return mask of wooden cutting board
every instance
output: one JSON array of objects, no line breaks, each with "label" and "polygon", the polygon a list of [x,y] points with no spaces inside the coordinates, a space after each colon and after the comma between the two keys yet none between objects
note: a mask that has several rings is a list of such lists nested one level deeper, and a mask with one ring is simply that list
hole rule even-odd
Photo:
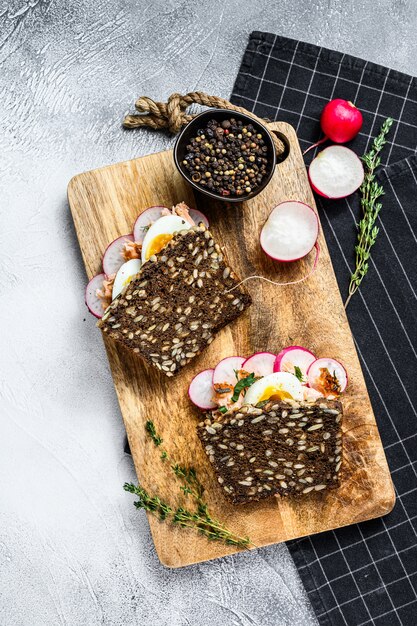
[{"label": "wooden cutting board", "polygon": [[[246,283],[254,303],[235,323],[222,330],[208,349],[172,379],[167,378],[105,337],[105,344],[137,474],[142,485],[148,490],[170,501],[179,487],[175,477],[159,459],[159,453],[145,435],[144,424],[147,419],[153,420],[171,456],[182,464],[194,466],[206,489],[206,499],[213,514],[239,535],[248,536],[256,546],[263,546],[327,530],[384,515],[392,509],[395,499],[392,482],[377,427],[325,241],[322,232],[320,238],[321,256],[316,272],[302,284],[280,287],[256,280]],[[233,506],[224,499],[207,458],[196,436],[197,415],[187,396],[188,383],[197,372],[213,366],[223,357],[237,354],[247,356],[258,351],[278,352],[290,344],[304,345],[319,356],[332,356],[346,365],[350,381],[345,397],[343,485],[337,491],[316,493],[298,500],[273,498],[246,506]],[[152,205],[173,205],[182,201],[207,213],[215,239],[224,247],[230,264],[242,278],[256,273],[282,282],[305,276],[314,259],[283,265],[272,263],[261,250],[259,240],[260,229],[274,206],[287,199],[299,200],[316,207],[294,128],[284,123],[273,123],[270,128],[286,137],[290,148],[288,158],[279,164],[268,187],[252,201],[238,205],[223,205],[194,194],[175,168],[171,150],[77,175],[68,184],[68,197],[88,277],[101,271],[101,258],[107,244],[120,235],[131,232],[134,220],[141,211]],[[162,563],[171,567],[179,567],[234,553],[236,549],[206,539],[189,530],[179,529],[150,516],[149,521],[157,553]]]}]

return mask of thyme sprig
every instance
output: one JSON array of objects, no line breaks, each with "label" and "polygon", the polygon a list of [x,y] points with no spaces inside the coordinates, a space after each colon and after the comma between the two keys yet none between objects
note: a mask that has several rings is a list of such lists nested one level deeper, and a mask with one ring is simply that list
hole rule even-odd
[{"label": "thyme sprig", "polygon": [[[183,484],[180,488],[185,494],[193,496],[196,500],[200,501],[204,492],[204,488],[198,479],[194,468],[188,468],[177,463],[170,458],[166,449],[162,448],[161,451],[161,460],[169,463],[172,471]],[[145,425],[145,429],[151,439],[156,447],[160,447],[164,441],[157,433],[154,423],[150,420],[148,420]]]},{"label": "thyme sprig", "polygon": [[155,445],[155,446],[159,446],[163,443],[163,439],[158,436],[153,422],[149,420],[148,420],[145,425],[145,429],[148,434],[153,441]]},{"label": "thyme sprig", "polygon": [[199,506],[195,512],[193,512],[183,507],[174,508],[162,500],[157,496],[150,496],[146,490],[131,483],[125,483],[124,487],[125,491],[132,493],[139,498],[133,503],[137,509],[143,509],[150,512],[162,521],[168,520],[175,525],[185,528],[196,530],[210,540],[222,541],[227,545],[232,545],[245,548],[249,547],[250,542],[249,538],[240,537],[227,529],[216,520],[212,519],[204,505]]},{"label": "thyme sprig", "polygon": [[[227,545],[233,545],[238,547],[247,548],[252,544],[248,537],[240,537],[228,529],[218,520],[212,517],[207,504],[203,499],[204,488],[198,479],[194,468],[188,468],[175,462],[169,455],[166,449],[161,447],[161,460],[169,463],[171,469],[182,484],[180,488],[183,493],[191,498],[195,505],[195,512],[181,506],[173,507],[156,496],[151,496],[142,486],[136,486],[132,483],[125,483],[124,487],[125,491],[135,494],[139,499],[133,503],[137,509],[143,509],[153,514],[162,521],[167,520],[180,527],[193,529],[204,536],[209,540],[221,541]],[[155,446],[160,448],[164,440],[157,434],[153,421],[146,421],[145,429]]]},{"label": "thyme sprig", "polygon": [[356,255],[355,264],[355,269],[351,276],[350,281],[347,299],[345,303],[345,308],[347,307],[352,297],[359,287],[369,268],[368,261],[371,255],[371,249],[375,243],[379,230],[376,224],[377,217],[382,207],[382,203],[377,201],[384,193],[383,187],[375,181],[375,172],[381,163],[380,154],[386,142],[386,137],[394,121],[392,118],[387,118],[384,122],[377,137],[374,140],[371,150],[362,157],[365,167],[365,175],[364,180],[360,188],[361,200],[360,200],[363,216],[358,225],[358,239],[355,248]]}]

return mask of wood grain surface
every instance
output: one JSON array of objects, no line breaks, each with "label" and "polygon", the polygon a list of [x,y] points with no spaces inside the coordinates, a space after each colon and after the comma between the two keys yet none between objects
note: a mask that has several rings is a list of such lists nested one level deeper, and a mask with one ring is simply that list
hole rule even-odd
[{"label": "wood grain surface", "polygon": [[[393,508],[395,497],[389,470],[324,238],[320,232],[321,257],[316,272],[302,284],[280,287],[256,280],[246,283],[254,303],[236,322],[222,330],[205,352],[187,366],[173,379],[168,379],[109,339],[104,338],[113,377],[138,477],[145,488],[171,501],[176,479],[160,461],[158,452],[145,435],[144,424],[147,419],[153,419],[171,456],[181,463],[194,466],[206,488],[206,499],[213,514],[240,535],[248,535],[258,547],[327,530],[384,515]],[[238,354],[243,356],[265,350],[275,352],[290,344],[304,345],[319,356],[331,356],[342,361],[349,372],[349,386],[344,396],[344,462],[341,488],[334,492],[322,492],[296,500],[272,498],[263,502],[237,507],[225,501],[196,433],[197,414],[187,397],[188,384],[195,373],[215,365],[222,357]],[[315,206],[295,131],[287,124],[278,122],[270,125],[271,130],[283,133],[291,147],[288,158],[277,166],[274,176],[265,190],[250,202],[239,205],[226,205],[195,195],[177,171],[170,150],[77,175],[68,185],[68,197],[88,277],[101,271],[101,258],[107,244],[118,236],[131,232],[136,216],[149,206],[160,204],[169,206],[182,201],[205,212],[216,240],[223,246],[232,268],[242,277],[259,274],[278,281],[294,280],[308,273],[314,252],[306,260],[284,265],[274,263],[264,255],[259,246],[259,233],[272,208],[281,201],[295,199]],[[235,548],[208,541],[194,532],[175,528],[150,516],[149,521],[158,556],[164,565],[178,567],[235,553]]]}]

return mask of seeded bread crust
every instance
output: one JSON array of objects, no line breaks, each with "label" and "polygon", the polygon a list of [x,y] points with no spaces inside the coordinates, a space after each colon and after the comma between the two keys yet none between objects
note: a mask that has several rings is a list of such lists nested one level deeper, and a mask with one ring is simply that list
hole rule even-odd
[{"label": "seeded bread crust", "polygon": [[342,433],[341,428],[343,413],[341,402],[322,398],[314,402],[269,402],[262,408],[246,405],[216,420],[208,417],[198,425],[198,434],[226,497],[235,504],[242,504],[262,499],[277,494],[283,496],[307,494],[311,492],[339,487],[339,476],[342,463]]},{"label": "seeded bread crust", "polygon": [[173,376],[212,342],[216,333],[223,327],[237,318],[251,303],[251,297],[239,286],[230,293],[225,293],[236,286],[239,280],[225,261],[219,245],[215,243],[211,234],[203,225],[177,233],[158,255],[154,255],[142,267],[137,275],[110,305],[97,325],[108,335],[126,346],[168,376]]}]

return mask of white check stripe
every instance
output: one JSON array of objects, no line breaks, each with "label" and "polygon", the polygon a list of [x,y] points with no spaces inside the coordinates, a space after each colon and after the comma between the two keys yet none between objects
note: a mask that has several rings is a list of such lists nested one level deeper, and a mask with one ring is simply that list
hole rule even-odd
[{"label": "white check stripe", "polygon": [[[299,570],[310,569],[312,562],[320,569],[325,582],[311,591],[316,591],[323,604],[322,612],[316,614],[320,621],[341,624],[350,624],[356,607],[360,613],[355,622],[366,620],[356,626],[402,624],[406,618],[400,612],[401,608],[411,605],[414,601],[406,602],[410,596],[409,583],[414,591],[410,577],[417,573],[412,568],[412,556],[417,544],[409,545],[411,533],[417,540],[416,515],[411,516],[406,509],[417,493],[417,487],[414,479],[417,475],[417,461],[410,458],[417,433],[401,438],[397,428],[404,431],[404,417],[397,421],[391,413],[382,395],[387,390],[381,385],[379,389],[355,340],[356,347],[363,366],[386,413],[387,430],[391,443],[385,447],[391,449],[390,457],[395,468],[392,473],[395,478],[397,499],[396,512],[393,516],[384,518],[370,526],[365,524],[356,526],[356,537],[359,532],[361,537],[357,542],[349,533],[342,534],[338,531],[332,531],[338,549],[326,554],[326,547],[323,548],[323,555],[319,557],[317,552],[318,546],[315,536],[293,542],[300,545],[305,559],[305,564],[299,566]],[[320,90],[320,83],[315,83],[315,77],[330,76],[332,90],[330,99],[334,97],[335,90],[349,83],[356,85],[356,90],[349,88],[349,97],[358,102],[376,98],[371,98],[370,89],[379,95],[375,112],[359,107],[369,116],[373,116],[369,134],[361,131],[360,137],[368,149],[380,124],[386,116],[382,114],[382,110],[387,111],[395,105],[399,120],[396,129],[388,139],[389,149],[384,150],[383,158],[389,164],[394,150],[397,157],[417,154],[417,145],[412,145],[410,139],[417,130],[417,120],[411,118],[412,110],[406,103],[417,103],[415,79],[397,74],[390,70],[381,73],[379,83],[384,83],[381,89],[365,83],[372,80],[375,73],[374,67],[366,62],[356,65],[356,75],[360,76],[359,81],[340,76],[342,66],[346,69],[349,64],[344,62],[345,54],[329,58],[329,72],[318,70],[320,60],[328,61],[322,49],[317,49],[316,54],[300,48],[298,42],[292,44],[287,54],[291,61],[279,58],[280,52],[275,50],[278,41],[276,37],[267,42],[269,47],[266,51],[256,50],[255,54],[267,58],[255,101],[243,94],[239,97],[253,103],[252,110],[256,111],[257,105],[262,104],[270,114],[271,119],[279,119],[280,113],[287,114],[287,119],[292,121],[298,133],[308,126],[308,120],[319,121],[310,113],[320,107],[320,101],[329,99],[313,93]],[[417,351],[410,325],[409,315],[405,316],[391,289],[391,281],[386,283],[377,262],[371,257],[370,264],[375,271],[375,278],[383,288],[383,296],[379,306],[389,307],[391,332],[399,334],[399,345],[405,348],[407,362],[417,358]],[[411,387],[404,383],[394,362],[400,361],[397,352],[391,352],[391,334],[389,342],[379,318],[373,316],[376,304],[366,300],[360,290],[358,295],[371,322],[370,330],[372,339],[378,341],[382,348],[382,365],[388,368],[387,375],[398,381],[398,396],[407,398],[411,410],[417,417],[417,412],[411,400]],[[403,288],[408,299],[417,298],[416,291],[411,281],[408,264],[401,262],[401,248],[396,249],[384,221],[388,225],[391,221],[385,215],[377,217],[382,233],[381,244],[385,244],[385,237],[389,244],[387,252],[391,253],[393,270],[396,274],[399,289]],[[390,558],[405,574],[388,584],[383,584],[382,568],[391,565]],[[267,68],[273,68],[273,61],[289,66],[285,79],[280,82],[266,77]],[[269,95],[265,95],[266,102],[260,102],[262,83],[270,83],[276,88],[281,88],[278,107]],[[416,234],[412,230],[410,220],[390,180],[389,188],[407,222],[404,229],[407,237],[410,229],[413,239],[417,242]],[[338,603],[335,595],[337,588],[333,588],[333,581],[346,579],[346,601]],[[350,273],[351,269],[328,215],[323,208],[326,219],[344,263]],[[331,555],[341,555],[349,572],[341,576],[332,576],[338,573],[336,564],[332,566]],[[296,104],[293,110],[282,108],[288,90],[301,93],[304,97],[293,95]],[[361,594],[361,581],[355,579],[355,575],[362,572],[367,575],[367,566],[371,577],[366,588],[372,590]],[[360,545],[368,565],[362,566],[363,560],[355,559],[355,549],[350,556],[345,549]],[[407,595],[399,597],[393,584],[404,581]],[[289,83],[296,82],[299,73],[307,89],[299,89]],[[385,604],[372,603],[367,597],[374,599],[379,592]],[[311,555],[303,549],[307,541],[311,547]],[[307,146],[312,142],[301,137],[300,143]],[[347,200],[351,218],[356,222],[352,208]],[[304,73],[298,70],[296,79],[292,67],[303,69]],[[400,135],[402,140],[410,145],[402,145],[396,141]],[[376,542],[372,549],[368,541],[375,537]],[[366,528],[380,530],[366,535]],[[352,540],[349,545],[342,546],[341,541],[347,542],[350,536]],[[302,61],[307,54],[309,62]],[[275,90],[270,89],[268,94],[274,94]],[[401,445],[401,452],[394,447]],[[400,452],[400,456],[396,458],[395,452]],[[406,538],[405,544],[399,537]],[[404,132],[398,132],[401,125]],[[385,550],[379,549],[385,543]],[[319,592],[326,588],[325,594]],[[393,96],[398,102],[392,102]],[[416,174],[412,171],[416,183]],[[390,91],[389,85],[395,92]],[[402,464],[407,459],[408,463]]]},{"label": "white check stripe", "polygon": [[384,93],[385,88],[390,72],[390,70],[388,70],[385,77],[383,87],[381,91],[380,92],[378,103],[375,110],[372,124],[370,132],[369,137],[364,153],[368,152],[369,143],[373,140],[374,133],[374,129],[377,117],[382,100]]},{"label": "white check stripe", "polygon": [[[363,356],[356,340],[354,340],[359,355],[363,364],[367,371],[369,376],[382,403],[392,426],[399,441],[402,441],[395,423],[377,385]],[[330,222],[326,213],[325,214],[327,219],[346,266],[350,269],[348,263],[336,234]],[[374,321],[369,309],[361,292],[359,290],[359,293],[372,322],[378,334],[387,353],[386,347],[381,336],[378,328]],[[397,375],[404,389],[406,395],[409,400],[411,406],[417,417],[417,414],[405,388],[390,357],[389,358],[394,370]],[[417,473],[416,469],[412,463],[407,450],[402,442],[401,442],[403,450],[410,463],[410,465],[414,474],[417,479]],[[412,524],[407,511],[404,506],[404,504],[400,501],[403,511],[413,530],[417,538],[417,534]],[[382,520],[386,531],[387,528],[384,520]],[[393,546],[394,545],[390,536],[390,540]],[[404,567],[402,568],[406,571]]]},{"label": "white check stripe", "polygon": [[[416,124],[407,122],[401,119],[401,112],[399,118],[393,117],[394,122],[400,122],[404,125],[412,128],[416,128]],[[359,88],[361,86],[368,62],[366,62],[363,69],[361,78],[359,80],[357,92],[354,100],[357,101]],[[305,90],[296,87],[292,85],[286,85],[286,89],[292,91],[303,94],[306,94]],[[276,86],[284,87],[284,84],[267,78],[263,78],[263,82]],[[328,102],[331,98],[317,94],[311,92],[311,97]],[[259,80],[259,77],[249,72],[243,71],[242,70],[241,75]],[[371,115],[375,115],[375,112],[365,108],[361,104],[360,109],[362,113],[366,113]],[[379,113],[376,115],[384,119],[387,117],[383,114]],[[316,72],[320,75],[322,72]],[[339,80],[345,80],[343,77]],[[363,86],[366,88],[369,86],[365,85]],[[410,85],[411,87],[412,82],[411,80]],[[404,106],[406,101],[404,100]],[[409,88],[407,92],[408,94]]]},{"label": "white check stripe", "polygon": [[[256,96],[253,102],[254,102],[253,109],[252,108],[253,111],[258,103],[259,96],[263,81],[265,80],[265,76],[268,66],[270,59],[270,54],[269,54],[265,63],[262,75],[259,84]],[[270,48],[270,53],[271,53],[275,45],[277,39],[277,35],[275,35],[275,39]]]},{"label": "white check stripe", "polygon": [[[401,609],[406,607],[410,605],[415,603],[415,600],[413,600],[403,604],[398,607],[397,606],[397,610],[401,610]],[[378,615],[378,619],[382,618],[392,613],[392,611],[388,611]],[[362,622],[356,626],[365,626],[370,623],[368,619],[367,621],[363,622]],[[386,625],[389,626],[389,624]]]},{"label": "white check stripe", "polygon": [[[410,89],[414,79],[410,75],[410,78],[408,86],[405,97],[404,97],[401,109],[399,116],[399,120],[402,120],[403,115],[404,111],[405,105],[409,96]],[[394,132],[393,140],[391,141],[395,142],[395,141],[398,131],[400,125],[398,124],[397,123]],[[393,143],[392,143],[388,154],[387,161],[389,164],[390,162],[392,149],[393,147]]]},{"label": "white check stripe", "polygon": [[[396,435],[402,443],[394,421],[382,397],[379,389],[375,382],[375,381],[364,358],[356,341],[355,340],[355,344],[362,362],[367,371],[370,378],[378,394],[393,427],[395,431]],[[410,525],[414,532],[417,539],[417,533],[413,525],[406,509],[403,503],[400,498],[400,503],[407,520],[410,522]],[[402,444],[403,451],[404,451],[409,462],[411,468],[415,476],[417,477],[417,472],[404,445]],[[382,522],[385,527],[385,521],[382,517]]]},{"label": "white check stripe", "polygon": [[409,440],[415,437],[417,437],[417,432],[405,437],[401,438],[401,440],[399,440],[390,444],[385,445],[383,449],[387,449],[400,444],[405,441]]},{"label": "white check stripe", "polygon": [[[405,580],[408,578],[406,576],[395,579],[397,580],[389,582],[385,585],[382,585],[370,591],[361,594],[360,596],[352,598],[343,602],[339,603],[338,606],[330,608],[329,610],[324,613],[317,615],[318,618],[322,617],[325,614],[341,607],[349,604],[360,597],[362,598],[381,590],[385,590],[389,586]],[[375,615],[374,617],[364,623],[374,623],[373,619],[377,619],[381,616]],[[386,615],[394,611],[389,611],[383,614]],[[411,574],[414,575],[417,571],[417,570]],[[401,607],[397,607],[397,611],[398,609]],[[409,626],[414,626],[413,624]]]},{"label": "white check stripe", "polygon": [[415,242],[417,243],[417,238],[410,223],[408,218],[400,201],[394,187],[390,178],[388,176],[388,182],[394,195],[397,202],[404,216],[406,222],[408,226],[410,232]]},{"label": "white check stripe", "polygon": [[[361,535],[365,547],[371,560],[371,564],[374,566],[377,573],[380,579],[384,586],[384,589],[391,604],[393,611],[396,614],[401,626],[403,626],[403,623],[398,614],[396,609],[394,600],[391,596],[387,585],[385,585],[379,569],[377,564],[373,558],[371,553],[367,541],[366,543],[360,524],[357,527]],[[401,558],[388,532],[388,535],[396,556],[399,560],[401,564],[403,571],[405,575],[408,579],[411,584],[408,574],[401,560]],[[388,531],[384,518],[381,519],[385,528]],[[368,605],[365,603],[366,607]]]},{"label": "white check stripe", "polygon": [[[315,550],[316,557],[317,558],[313,559],[308,563],[304,565],[300,565],[298,569],[302,569],[309,568],[313,564],[321,560],[321,559],[330,557],[339,554],[340,550],[338,549],[327,553],[321,557],[318,557]],[[390,531],[405,525],[412,522],[417,519],[417,514],[395,524],[390,525]],[[386,534],[386,530],[385,529],[366,535],[366,541],[377,537]],[[343,547],[348,548],[353,547],[359,545],[363,543],[363,539],[359,539]],[[305,541],[305,537],[301,539],[296,541],[297,544]],[[409,548],[414,548],[414,546],[410,546]]]},{"label": "white check stripe", "polygon": [[[332,587],[326,573],[324,569],[321,561],[317,554],[314,543],[313,542],[310,536],[309,535],[308,539],[316,557],[315,560],[319,565],[322,571],[322,573],[329,585],[328,585],[336,605],[336,609],[339,604],[335,595]],[[349,626],[343,613],[341,613],[341,615],[346,626]],[[325,614],[329,611],[327,610],[326,610],[324,614]]]},{"label": "white check stripe", "polygon": [[317,55],[315,65],[313,70],[311,73],[310,81],[306,92],[305,93],[304,103],[303,104],[302,109],[299,115],[300,115],[299,120],[297,124],[296,129],[297,135],[298,133],[300,124],[303,117],[307,101],[310,94],[311,87],[315,76],[317,67],[320,57],[321,51],[321,47]]},{"label": "white check stripe", "polygon": [[[400,143],[394,143],[394,147],[410,152],[412,156],[417,153],[417,145],[415,149],[413,149]],[[293,115],[299,115],[296,111],[286,108],[281,105],[279,111]],[[259,101],[257,102],[268,108],[274,109],[274,119],[277,120],[278,111],[275,111],[275,106],[270,105],[270,104]],[[317,122],[320,122],[320,118],[312,116],[308,114],[304,113],[303,118]],[[239,97],[251,103],[254,103],[256,102],[255,99],[247,95],[239,96]],[[363,132],[359,132],[358,135],[365,138],[369,140],[371,137],[371,135]],[[303,138],[302,137],[298,137],[300,143],[304,143],[310,145],[311,141]],[[385,119],[385,115],[379,114],[378,117],[381,117],[381,120]],[[256,105],[252,104],[251,108],[253,111]],[[417,128],[417,126],[411,125],[413,128]]]},{"label": "white check stripe", "polygon": [[[360,88],[362,87],[363,79],[364,81],[364,76],[368,66],[368,62],[367,60],[364,64],[359,82],[357,88],[355,96],[353,103],[354,105],[357,101],[359,96]],[[361,106],[361,111],[365,112],[365,108],[364,110]],[[366,111],[367,113],[371,113],[368,111]]]},{"label": "white check stripe", "polygon": [[[396,473],[402,470],[410,467],[410,464],[408,463],[392,470],[389,471],[391,471],[391,475]],[[412,461],[411,465],[414,465],[416,462],[417,464],[417,459],[414,461]],[[385,449],[389,446],[385,446],[384,449]],[[406,494],[402,494],[400,495],[404,495]],[[415,437],[417,434],[417,432],[415,436],[414,434]],[[398,441],[397,443],[399,443]]]},{"label": "white check stripe", "polygon": [[[410,163],[407,159],[407,164],[410,171],[417,186],[417,178],[413,168],[412,168]],[[417,150],[417,145],[416,147],[416,152]]]},{"label": "white check stripe", "polygon": [[[380,341],[386,355],[392,367],[394,373],[407,398],[411,408],[417,418],[417,411],[410,397],[398,370],[392,360],[383,338],[366,302],[366,301],[360,289],[359,288],[358,293],[363,303]],[[338,246],[343,259],[347,268],[350,273],[352,272],[334,228],[330,221],[326,211],[322,208],[328,224],[332,232]],[[394,423],[390,415],[390,419],[395,429]],[[398,436],[398,432],[396,431]]]},{"label": "white check stripe", "polygon": [[[285,84],[284,84],[282,89],[280,99],[277,108],[277,113],[280,109],[282,104],[283,97],[285,92],[292,67],[292,64],[294,61],[298,47],[298,40],[294,49],[292,59],[286,78]],[[271,51],[272,53],[272,48]]]},{"label": "white check stripe", "polygon": [[[328,581],[314,588],[317,591],[325,587],[330,583],[334,581],[343,579],[351,574],[355,574],[365,569],[373,564],[380,563],[397,555],[394,552],[377,559],[373,559],[368,563],[362,566],[353,569],[349,572],[333,578],[329,581]],[[397,551],[397,554],[401,554],[414,549],[414,546],[409,546],[401,550]],[[339,554],[339,550],[335,552]],[[345,546],[342,550],[346,549]]]},{"label": "white check stripe", "polygon": [[[336,534],[333,530],[332,533],[338,545],[341,554],[349,571],[349,573],[353,581],[358,593],[356,597],[362,599],[362,595],[359,587],[356,581],[356,579],[353,575],[351,570],[350,565],[346,557],[343,549]],[[365,602],[363,603],[368,614],[370,623],[374,624],[374,621],[369,610],[369,608]],[[394,610],[394,605],[391,601],[393,608]],[[343,604],[339,603],[339,607]]]},{"label": "white check stripe", "polygon": [[[334,82],[331,94],[329,100],[332,100],[334,95],[335,90],[337,86],[343,61],[345,57],[345,53],[344,55],[343,53],[341,61],[339,65],[338,69]],[[318,145],[314,150],[313,154],[313,158],[317,153],[318,149]],[[317,60],[318,62],[319,56],[319,55],[318,55]],[[301,116],[299,122],[299,124],[301,120]],[[298,125],[297,127],[297,133],[298,131]],[[305,100],[304,105],[304,107],[306,102]],[[316,64],[315,68],[316,66],[317,68],[317,62]]]},{"label": "white check stripe", "polygon": [[[417,492],[417,487],[415,487],[397,496],[400,498],[400,499],[406,496],[411,494],[412,493]],[[417,532],[416,535],[417,537]]]},{"label": "white check stripe", "polygon": [[[391,305],[394,311],[402,329],[406,338],[415,357],[417,358],[417,353],[413,343],[410,338],[396,307],[383,280],[378,268],[371,254],[370,261],[372,265],[375,270],[380,282]],[[345,199],[345,202],[349,210],[355,224],[356,224],[356,220],[355,216],[348,199]]]},{"label": "white check stripe", "polygon": [[386,230],[386,229],[384,224],[379,214],[378,218],[378,222],[382,229],[388,241],[396,259],[399,266],[404,276],[415,299],[417,299],[417,295],[411,283],[407,273],[402,263],[398,256],[394,246]]},{"label": "white check stripe", "polygon": [[[256,54],[263,56],[269,56],[272,60],[276,60],[282,63],[295,65],[295,66],[308,71],[311,71],[311,68],[306,66],[299,63],[291,62],[271,54],[266,55],[260,51],[257,51]],[[403,96],[397,93],[386,90],[383,92],[391,96],[399,98],[403,98]],[[320,69],[320,74],[334,79],[336,75],[329,73],[325,72]],[[356,85],[357,81],[343,77],[341,77],[340,80]],[[365,87],[373,91],[381,92],[381,89],[367,84]],[[409,97],[407,101],[417,105],[417,100]],[[413,82],[417,79],[413,78]]]}]

